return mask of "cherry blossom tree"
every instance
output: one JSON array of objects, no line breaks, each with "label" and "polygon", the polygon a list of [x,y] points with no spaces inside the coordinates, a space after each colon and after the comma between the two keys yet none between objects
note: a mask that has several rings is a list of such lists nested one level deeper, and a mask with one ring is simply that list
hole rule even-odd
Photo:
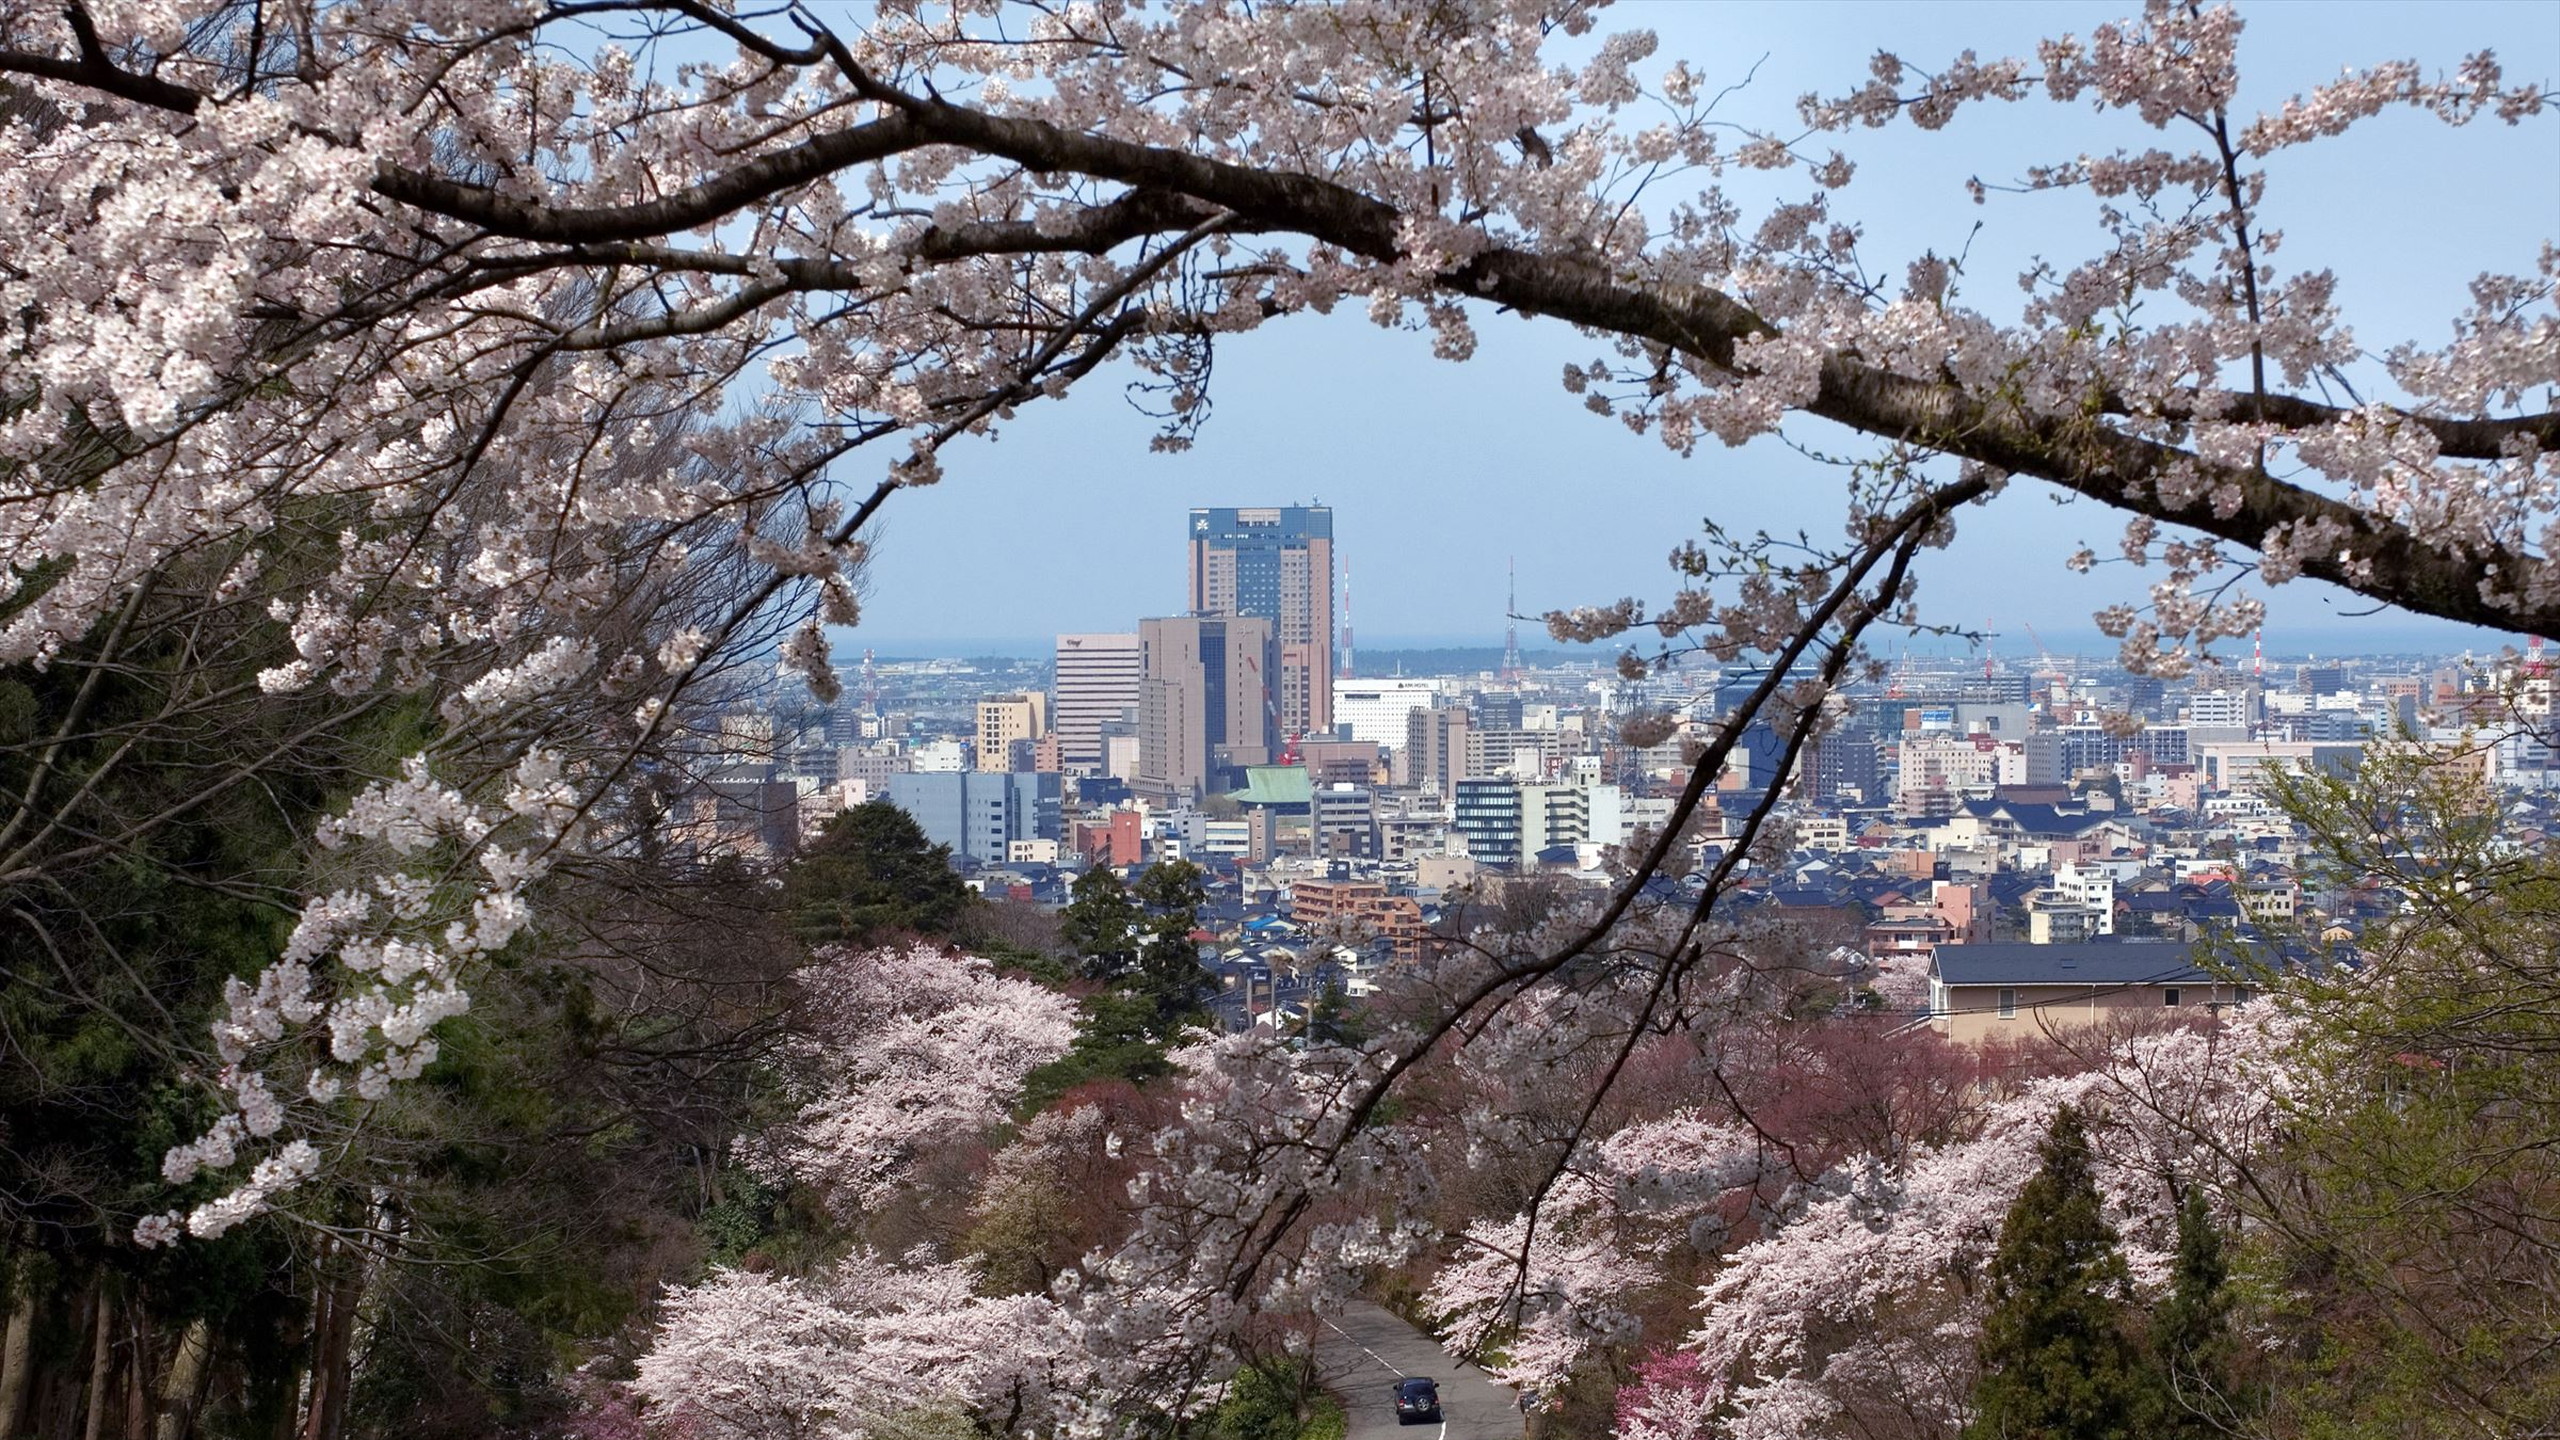
[{"label": "cherry blossom tree", "polygon": [[1984,1297],[1980,1284],[2007,1211],[2038,1165],[2038,1146],[2060,1107],[2075,1106],[2108,1132],[2096,1145],[2098,1187],[2136,1285],[2155,1295],[2168,1285],[2177,1245],[2178,1186],[2203,1186],[2235,1211],[2278,1132],[2297,1066],[2287,1051],[2298,1022],[2271,1004],[2228,1024],[2098,1039],[2078,1072],[2032,1081],[1984,1113],[1971,1132],[1904,1157],[1854,1155],[1786,1197],[1762,1237],[1738,1249],[1700,1293],[1697,1328],[1684,1344],[1654,1359],[1620,1402],[1621,1432],[1635,1438],[1950,1433],[1965,1420]]},{"label": "cherry blossom tree", "polygon": [[976,1412],[1002,1423],[1040,1426],[1076,1414],[1091,1377],[1059,1307],[1043,1296],[977,1296],[973,1268],[912,1255],[897,1263],[860,1250],[816,1276],[801,1280],[724,1269],[701,1285],[669,1294],[658,1342],[641,1363],[632,1388],[651,1408],[704,1440],[852,1440],[902,1432],[897,1421],[938,1408]]},{"label": "cherry blossom tree", "polygon": [[796,1085],[805,1095],[791,1119],[742,1145],[751,1168],[772,1180],[809,1186],[839,1212],[856,1213],[876,1207],[907,1182],[910,1159],[919,1148],[975,1135],[1007,1118],[1028,1073],[1064,1053],[1072,1039],[1074,1006],[1063,994],[1027,980],[997,976],[985,959],[923,943],[865,950],[824,949],[797,975],[809,1020],[796,1047]]},{"label": "cherry blossom tree", "polygon": [[1595,1147],[1596,1154],[1572,1168],[1534,1212],[1469,1227],[1458,1260],[1443,1270],[1423,1298],[1449,1343],[1468,1355],[1498,1347],[1505,1359],[1489,1373],[1533,1392],[1554,1389],[1572,1377],[1598,1345],[1631,1345],[1642,1333],[1634,1302],[1665,1279],[1664,1251],[1677,1247],[1714,1249],[1723,1232],[1718,1209],[1727,1195],[1756,1185],[1773,1162],[1765,1144],[1740,1126],[1685,1113],[1626,1126]]},{"label": "cherry blossom tree", "polygon": [[[2352,388],[2328,388],[2361,355],[2328,274],[2280,267],[2264,208],[2289,153],[2395,109],[2466,123],[2544,124],[2553,101],[2481,54],[2447,77],[2388,61],[2254,115],[2235,109],[2243,27],[2233,9],[2167,5],[2014,59],[1877,57],[1869,76],[1769,124],[1728,117],[1712,77],[1579,0],[878,5],[857,24],[682,0],[11,0],[0,4],[0,299],[14,323],[0,347],[0,662],[34,669],[94,654],[162,575],[211,564],[210,598],[252,597],[291,645],[256,681],[267,694],[426,697],[429,734],[316,836],[335,858],[274,964],[237,986],[215,1033],[223,1116],[168,1154],[169,1178],[229,1188],[136,1227],[143,1240],[220,1235],[334,1162],[317,1143],[429,1063],[478,972],[527,931],[545,872],[611,844],[597,808],[707,673],[764,649],[827,693],[826,631],[859,618],[852,572],[883,505],[940,477],[939,454],[1121,362],[1179,447],[1205,415],[1215,347],[1257,327],[1350,304],[1465,359],[1480,315],[1508,311],[1575,325],[1599,353],[1562,377],[1582,404],[1686,453],[1803,426],[1850,446],[1833,525],[1683,547],[1677,594],[1553,615],[1559,637],[1614,641],[1643,626],[1770,669],[1700,756],[1676,812],[1604,906],[1434,974],[1435,1012],[1356,1051],[1203,1046],[1191,1079],[1200,1121],[1167,1132],[1139,1233],[1091,1277],[1116,1289],[1132,1356],[1317,1285],[1309,1243],[1392,1249],[1325,1199],[1411,1137],[1370,1123],[1397,1085],[1541,995],[1589,1006],[1587,1096],[1544,1152],[1552,1190],[1647,1038],[1729,1005],[1744,989],[1720,903],[1770,815],[1755,808],[1694,901],[1615,945],[1748,724],[1772,725],[1790,767],[1837,712],[1872,626],[1917,624],[1916,569],[1971,507],[2059,491],[2124,513],[2123,555],[2161,568],[2147,605],[2102,614],[2132,664],[2173,674],[2261,613],[2233,579],[2323,578],[2418,612],[2533,633],[2560,624],[2557,251],[2478,280],[2447,341],[2404,337]],[[2020,178],[2095,203],[2090,240],[2028,273],[2015,311],[1982,309],[1955,258],[1861,254],[1853,134],[1864,126],[1939,128],[1964,107],[2090,103],[2127,138]],[[2016,1157],[1985,1142],[1914,1163],[1887,1187],[1911,1223],[1865,1228],[1886,1190],[1824,1198],[1734,1276],[1782,1275],[1787,1232],[1883,1233],[1938,1274],[1967,1243],[1960,1180],[1997,1191]],[[1825,1361],[1775,1326],[1713,1329],[1718,1380],[1771,1396],[1891,1371],[1892,1352]],[[729,543],[758,577],[689,612],[602,624]],[[27,810],[77,801],[40,766]],[[847,1184],[876,1172],[863,1136],[846,1133]],[[612,702],[559,732],[566,696]],[[615,467],[662,444],[673,452],[636,478]]]}]

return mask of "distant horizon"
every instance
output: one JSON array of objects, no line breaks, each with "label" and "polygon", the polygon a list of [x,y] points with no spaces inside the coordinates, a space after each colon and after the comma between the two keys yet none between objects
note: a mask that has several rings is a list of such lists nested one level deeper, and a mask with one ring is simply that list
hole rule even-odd
[{"label": "distant horizon", "polygon": [[[2506,647],[2525,648],[2524,638],[2421,621],[2402,624],[2341,622],[2268,633],[2267,660],[2291,662],[2324,658],[2493,654]],[[858,630],[837,630],[833,634],[839,666],[858,665],[866,648],[883,660],[991,657],[1047,660],[1054,655],[1055,635],[924,637],[877,637]],[[1502,649],[1503,635],[1427,633],[1385,635],[1355,648],[1354,656]],[[2110,659],[2119,643],[2090,627],[2037,627],[2044,652],[2079,659]],[[1588,654],[1595,663],[1606,663],[1619,652],[1616,645],[1564,646],[1540,632],[1520,636],[1523,655]],[[1920,659],[1980,658],[1982,650],[1953,639],[1922,637],[1911,642],[1908,653]],[[1997,657],[2022,658],[2039,648],[2022,633],[2000,633],[1993,639],[1990,652]],[[2246,663],[2251,647],[2245,640],[2225,642],[2225,656]],[[1899,654],[1903,646],[1889,643],[1879,647],[1881,653]],[[1081,630],[1056,633],[1125,633]]]}]

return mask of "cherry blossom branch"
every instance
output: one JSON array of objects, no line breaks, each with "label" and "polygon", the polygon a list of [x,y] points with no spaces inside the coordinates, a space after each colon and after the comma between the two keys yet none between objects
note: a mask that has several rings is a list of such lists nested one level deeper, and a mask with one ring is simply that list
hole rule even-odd
[{"label": "cherry blossom branch", "polygon": [[[944,255],[1106,248],[1148,231],[1198,219],[1197,205],[1225,208],[1239,229],[1295,233],[1382,265],[1411,264],[1410,215],[1388,202],[1311,174],[1265,169],[911,95],[862,76],[863,92],[889,112],[875,120],[790,143],[651,201],[599,206],[556,204],[385,163],[372,179],[376,194],[499,236],[576,245],[627,242],[698,227],[849,168],[946,144],[1042,173],[1083,175],[1131,185],[1133,194],[1080,218],[1045,248],[1035,223],[987,221],[1001,229],[946,232]],[[2399,517],[2153,438],[2029,410],[1944,380],[1897,374],[1835,349],[1819,356],[1816,385],[1785,403],[1865,433],[1915,443],[2059,485],[2124,510],[2256,549],[2278,537],[2323,537],[2290,559],[2298,570],[2424,613],[2523,632],[2560,628],[2560,602],[2536,579],[2556,561],[2499,536],[2433,538]],[[1760,372],[1745,352],[1784,342],[1786,332],[1713,286],[1634,283],[1571,254],[1537,252],[1480,238],[1475,253],[1429,273],[1440,292],[1584,325],[1690,354],[1715,373],[1750,383]],[[2509,441],[2560,432],[2560,416],[2452,420],[2382,411],[2429,434],[2452,458],[2505,456]],[[73,66],[15,52],[0,56],[0,67],[129,94],[143,77],[94,75],[94,57]],[[2309,402],[2263,397],[2255,414],[2331,418]],[[742,301],[706,314],[706,326],[756,307]],[[914,253],[934,256],[930,236]]]},{"label": "cherry blossom branch", "polygon": [[[1817,387],[1799,403],[1803,411],[1865,433],[1913,443],[2062,486],[2120,509],[2189,527],[2254,549],[2282,530],[2337,534],[2338,547],[2302,558],[2303,572],[2420,612],[2510,630],[2560,630],[2560,601],[2525,607],[2493,603],[2482,591],[2492,577],[2532,574],[2549,560],[2512,547],[2429,543],[2403,524],[2253,468],[2213,462],[2175,446],[2076,420],[2037,415],[1944,381],[1895,374],[1841,353],[1820,358]],[[1249,226],[1298,233],[1383,263],[1403,261],[1402,217],[1388,204],[1312,176],[1260,170],[1010,117],[995,117],[935,99],[891,118],[913,129],[878,141],[895,148],[954,143],[1040,171],[1071,171],[1223,206]],[[1492,246],[1432,279],[1441,291],[1663,344],[1727,373],[1745,373],[1744,344],[1782,339],[1779,329],[1711,286],[1628,285],[1585,260]],[[560,210],[451,187],[400,192],[423,207],[531,238],[561,238],[625,223],[626,210]],[[2479,451],[2486,439],[2560,434],[2560,416],[2535,416],[2446,431]],[[738,172],[735,184],[750,189],[765,183],[763,172]],[[2295,413],[2317,415],[2325,408],[2294,400]]]}]

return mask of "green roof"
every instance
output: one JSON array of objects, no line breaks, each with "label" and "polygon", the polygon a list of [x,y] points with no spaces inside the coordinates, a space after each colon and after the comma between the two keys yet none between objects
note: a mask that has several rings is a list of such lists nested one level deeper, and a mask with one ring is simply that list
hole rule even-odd
[{"label": "green roof", "polygon": [[1313,793],[1308,770],[1303,766],[1247,766],[1248,783],[1245,789],[1230,793],[1232,798],[1245,805],[1311,805]]}]

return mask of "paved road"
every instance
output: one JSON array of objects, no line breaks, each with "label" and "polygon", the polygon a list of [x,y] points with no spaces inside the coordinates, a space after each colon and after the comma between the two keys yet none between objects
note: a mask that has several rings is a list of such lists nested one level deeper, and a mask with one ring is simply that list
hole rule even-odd
[{"label": "paved road", "polygon": [[[1447,1354],[1436,1341],[1379,1306],[1355,1301],[1321,1328],[1317,1355],[1323,1382],[1346,1404],[1349,1440],[1518,1440],[1524,1431],[1514,1391],[1495,1383],[1480,1370]],[[1393,1406],[1393,1384],[1407,1374],[1436,1379],[1443,1404],[1443,1425],[1399,1425]]]}]

